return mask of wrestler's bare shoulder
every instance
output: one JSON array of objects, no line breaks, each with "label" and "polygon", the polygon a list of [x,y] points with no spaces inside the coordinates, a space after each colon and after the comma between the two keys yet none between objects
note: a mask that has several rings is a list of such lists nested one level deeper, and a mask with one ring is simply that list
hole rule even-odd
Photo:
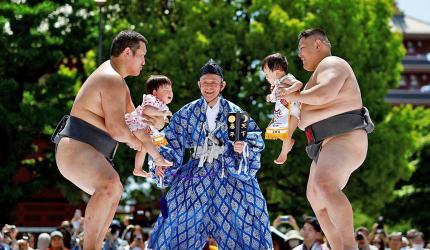
[{"label": "wrestler's bare shoulder", "polygon": [[91,88],[98,88],[101,90],[119,90],[123,89],[123,91],[126,91],[126,85],[124,79],[110,66],[103,64],[91,74],[84,83],[83,87],[86,85]]},{"label": "wrestler's bare shoulder", "polygon": [[103,64],[91,74],[84,83],[78,93],[75,100],[70,115],[78,117],[101,129],[106,130],[104,122],[105,115],[103,107],[103,100],[109,99],[113,103],[120,98],[124,98],[129,94],[129,90],[122,77],[110,67],[108,67],[104,64]]},{"label": "wrestler's bare shoulder", "polygon": [[329,57],[325,57],[318,65],[315,72],[317,74],[322,71],[324,71],[328,69],[330,69],[342,71],[347,71],[350,67],[347,61],[339,57],[335,56],[327,56]]}]

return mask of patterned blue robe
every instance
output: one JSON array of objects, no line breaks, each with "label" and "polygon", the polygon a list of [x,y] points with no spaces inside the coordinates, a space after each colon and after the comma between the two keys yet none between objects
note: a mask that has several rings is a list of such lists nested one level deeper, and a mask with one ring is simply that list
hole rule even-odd
[{"label": "patterned blue robe", "polygon": [[[206,140],[208,128],[206,114],[207,105],[203,97],[186,105],[173,115],[169,124],[164,131],[168,143],[167,147],[163,147],[160,153],[168,160],[175,164],[165,171],[164,184],[170,187],[166,197],[170,214],[166,220],[160,215],[149,240],[148,249],[202,249],[208,237],[213,237],[216,241],[219,249],[273,249],[270,228],[270,223],[265,200],[262,194],[255,175],[260,167],[260,154],[264,147],[264,142],[261,136],[261,131],[254,121],[250,119],[246,141],[246,146],[243,154],[234,153],[232,142],[228,140],[227,125],[227,116],[229,112],[241,111],[239,107],[221,97],[220,106],[215,129],[212,134],[223,143],[224,148],[220,155],[215,155],[213,162],[207,161],[198,166],[201,158],[192,155],[198,145],[201,150],[207,141],[209,149],[213,144],[211,140]],[[154,174],[155,170],[153,164],[150,168],[154,177],[160,186],[159,180]],[[183,164],[188,151],[190,158],[187,163]]]}]

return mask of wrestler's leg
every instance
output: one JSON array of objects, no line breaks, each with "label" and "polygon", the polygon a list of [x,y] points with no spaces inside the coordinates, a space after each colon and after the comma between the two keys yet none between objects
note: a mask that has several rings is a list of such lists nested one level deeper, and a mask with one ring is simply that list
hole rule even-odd
[{"label": "wrestler's leg", "polygon": [[313,210],[324,233],[332,248],[338,246],[343,246],[341,234],[333,224],[328,215],[327,210],[323,202],[319,200],[314,186],[313,186],[315,175],[316,164],[313,160],[310,170],[309,178],[307,188],[306,194],[309,201]]},{"label": "wrestler's leg", "polygon": [[156,165],[159,166],[171,166],[174,164],[173,163],[166,160],[161,156],[156,148],[152,143],[152,141],[150,135],[144,132],[146,131],[142,130],[138,130],[134,132],[133,132],[136,137],[143,142],[146,151],[151,155],[154,160]]},{"label": "wrestler's leg", "polygon": [[291,115],[290,121],[288,135],[288,139],[284,140],[283,139],[282,147],[281,151],[278,157],[274,162],[276,164],[284,164],[286,160],[287,160],[288,154],[291,150],[295,142],[295,140],[291,138],[298,125],[298,120],[296,117],[292,116]]},{"label": "wrestler's leg", "polygon": [[357,249],[354,237],[352,206],[342,190],[345,186],[352,172],[356,170],[364,161],[367,151],[367,133],[363,130],[357,130],[329,139],[322,147],[315,169],[314,177],[312,181],[312,186],[314,186],[318,197],[323,204],[332,223],[340,233],[344,245],[339,247],[335,245],[330,244],[334,250],[339,249]]},{"label": "wrestler's leg", "polygon": [[86,209],[84,222],[85,228],[84,249],[100,249],[105,234],[112,220],[122,194],[123,188],[119,176],[104,156],[91,146],[87,144],[68,138],[63,138],[58,145],[56,157],[58,167],[62,175],[91,196]]}]

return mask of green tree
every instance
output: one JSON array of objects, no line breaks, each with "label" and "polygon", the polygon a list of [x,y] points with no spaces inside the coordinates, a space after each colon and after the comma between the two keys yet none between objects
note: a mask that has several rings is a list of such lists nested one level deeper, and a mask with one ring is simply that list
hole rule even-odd
[{"label": "green tree", "polygon": [[[79,88],[83,75],[82,63],[81,59],[86,52],[94,47],[97,36],[97,19],[94,13],[95,5],[93,1],[87,0],[75,1],[13,1],[0,3],[0,27],[3,27],[0,39],[0,110],[1,117],[0,126],[3,132],[2,147],[0,153],[0,208],[1,217],[0,223],[10,222],[8,216],[19,199],[40,191],[44,187],[50,187],[67,185],[56,168],[51,146],[45,153],[39,147],[41,141],[48,141],[54,125],[57,120],[70,109],[72,101]],[[19,167],[25,167],[35,174],[35,178],[31,182],[21,183],[12,183],[12,178]]]},{"label": "green tree", "polygon": [[[268,90],[268,85],[260,75],[260,60],[270,53],[279,52],[286,54],[289,58],[291,72],[305,82],[310,75],[303,70],[297,55],[297,35],[301,30],[311,27],[320,27],[326,30],[333,45],[333,54],[345,58],[352,66],[359,81],[365,105],[370,109],[377,128],[370,138],[368,157],[364,165],[352,178],[347,190],[349,196],[357,208],[361,208],[368,213],[375,214],[392,194],[394,184],[400,179],[410,176],[409,162],[415,149],[413,144],[409,125],[395,122],[390,114],[390,108],[384,100],[388,89],[396,87],[399,81],[401,66],[400,62],[404,54],[400,34],[393,33],[389,25],[393,12],[391,0],[371,1],[348,0],[344,1],[280,1],[258,0],[254,1],[169,1],[162,3],[153,3],[126,1],[117,2],[122,10],[120,17],[135,25],[134,28],[147,36],[150,41],[148,59],[143,78],[152,73],[165,73],[173,79],[175,96],[173,110],[199,96],[196,84],[199,68],[209,58],[213,58],[220,62],[226,72],[227,88],[223,95],[236,102],[250,113],[263,129],[267,125],[273,106],[264,102],[264,97]],[[298,139],[286,166],[275,166],[272,162],[280,148],[280,142],[268,142],[262,158],[262,169],[259,173],[260,183],[268,200],[270,210],[276,212],[289,212],[298,214],[311,212],[306,200],[305,191],[310,162],[304,154],[305,137],[299,132],[294,136]],[[142,89],[141,84],[132,83],[132,91]],[[381,193],[384,198],[375,202]],[[138,97],[135,101],[139,102],[140,91]]]},{"label": "green tree", "polygon": [[[423,231],[427,236],[430,232],[429,207],[429,197],[430,192],[429,185],[429,171],[428,164],[430,161],[430,132],[430,109],[418,108],[412,110],[409,106],[401,112],[408,113],[402,117],[409,118],[413,118],[416,120],[404,120],[399,122],[406,122],[413,125],[410,128],[417,132],[413,134],[415,146],[423,149],[413,154],[416,160],[409,165],[413,173],[411,178],[406,178],[396,183],[395,187],[394,198],[386,204],[382,211],[385,216],[388,223],[400,227],[403,225],[411,225],[419,230]],[[414,152],[408,152],[411,154]]]},{"label": "green tree", "polygon": [[[225,77],[228,84],[223,95],[248,111],[263,129],[267,126],[274,105],[264,102],[264,96],[269,92],[268,84],[261,75],[260,60],[270,53],[280,52],[288,56],[290,72],[305,83],[310,74],[304,71],[297,55],[297,34],[305,28],[319,27],[325,30],[333,45],[333,54],[346,59],[355,71],[365,104],[370,110],[377,127],[375,132],[370,135],[368,157],[363,167],[354,174],[346,190],[356,209],[373,217],[393,195],[395,184],[401,179],[408,179],[413,170],[410,163],[419,148],[414,141],[419,126],[408,122],[419,118],[420,113],[410,108],[391,110],[384,100],[388,89],[396,87],[399,81],[401,66],[400,62],[404,53],[400,35],[391,31],[389,24],[392,14],[393,0],[332,0],[291,1],[271,0],[203,1],[191,0],[144,1],[118,0],[108,2],[106,9],[104,51],[108,51],[111,39],[122,29],[134,29],[147,37],[149,41],[146,65],[140,77],[127,79],[135,104],[140,103],[145,81],[150,74],[165,74],[173,80],[175,97],[170,109],[176,111],[184,104],[200,96],[197,85],[199,68],[210,58],[220,62],[225,71]],[[39,4],[28,3],[22,4],[0,4],[0,26],[9,22],[13,35],[1,36],[1,58],[13,58],[14,62],[0,61],[1,90],[1,113],[6,117],[0,125],[6,132],[8,150],[2,150],[2,183],[10,179],[15,169],[32,149],[31,145],[35,138],[47,139],[59,118],[70,109],[74,96],[85,78],[95,68],[94,57],[96,20],[94,2],[81,0],[60,2],[44,1]],[[280,149],[281,141],[268,141],[262,159],[262,168],[258,175],[271,212],[297,214],[312,213],[305,197],[305,191],[310,163],[304,152],[305,138],[301,132],[295,132],[296,144],[285,167],[272,164]],[[31,163],[36,172],[40,174],[40,185],[59,185],[66,195],[79,194],[76,188],[59,176],[51,151],[43,160]],[[123,145],[119,150],[116,160],[116,166],[123,180],[131,174],[134,153]],[[63,33],[64,27],[54,28],[61,14],[54,14],[59,7],[68,4],[75,10],[80,8],[88,10],[89,15],[85,20],[76,10],[69,15],[70,32]],[[10,189],[2,189],[0,199],[5,202],[13,202],[23,195],[22,188],[17,191]],[[39,32],[35,27],[27,24],[41,24],[48,15],[49,31]],[[138,202],[144,202],[148,194],[134,194]],[[23,115],[30,111],[34,116]]]}]

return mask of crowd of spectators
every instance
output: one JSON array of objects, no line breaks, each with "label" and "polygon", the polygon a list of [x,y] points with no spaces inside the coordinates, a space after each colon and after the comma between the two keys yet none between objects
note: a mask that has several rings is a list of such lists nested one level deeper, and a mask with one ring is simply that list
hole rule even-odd
[{"label": "crowd of spectators", "polygon": [[[325,250],[330,249],[330,245],[326,240],[316,218],[314,217],[305,217],[303,225],[300,229],[294,217],[290,215],[285,216],[279,216],[274,220],[271,228],[274,245],[274,250]],[[406,232],[387,232],[380,220],[374,224],[370,230],[364,226],[358,227],[355,231],[355,238],[359,250],[430,250],[430,242],[426,243],[424,234],[415,229],[411,229]]]},{"label": "crowd of spectators", "polygon": [[[0,250],[79,250],[83,249],[84,221],[80,211],[77,211],[74,217],[69,221],[64,221],[54,230],[37,234],[33,233],[21,233],[16,226],[7,224],[3,226],[0,235]],[[271,228],[273,242],[275,250],[328,250],[330,247],[324,236],[316,217],[304,217],[302,226],[300,228],[293,216],[289,215],[277,217],[273,222]],[[411,229],[406,232],[387,232],[381,223],[375,223],[371,229],[364,227],[358,227],[355,231],[355,237],[359,250],[429,250],[430,244],[429,242],[426,249],[424,234],[415,229]],[[145,250],[145,243],[149,237],[149,228],[144,228],[139,225],[133,224],[133,217],[127,216],[121,221],[114,219],[110,226],[103,245],[103,250]],[[209,238],[203,250],[216,250],[217,248],[215,239]]]}]

